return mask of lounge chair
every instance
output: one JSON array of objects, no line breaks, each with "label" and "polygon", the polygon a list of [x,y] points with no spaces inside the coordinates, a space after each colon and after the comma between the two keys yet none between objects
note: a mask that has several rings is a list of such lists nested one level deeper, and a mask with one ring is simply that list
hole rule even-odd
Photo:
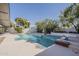
[{"label": "lounge chair", "polygon": [[64,40],[62,41],[55,41],[56,44],[66,47],[69,47],[70,43]]},{"label": "lounge chair", "polygon": [[[55,43],[62,46],[67,47],[74,51],[75,53],[79,54],[79,43],[77,42],[72,41],[72,39],[70,39],[66,38],[68,39],[67,41],[65,37],[64,39],[57,40]],[[74,38],[74,40],[75,40],[75,39]]]}]

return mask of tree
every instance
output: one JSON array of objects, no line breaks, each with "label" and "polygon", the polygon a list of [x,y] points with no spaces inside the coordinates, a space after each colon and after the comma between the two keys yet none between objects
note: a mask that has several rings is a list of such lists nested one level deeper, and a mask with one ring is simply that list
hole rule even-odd
[{"label": "tree", "polygon": [[27,20],[23,18],[16,18],[15,21],[17,24],[17,26],[23,26],[24,28],[28,28],[30,26],[30,22]]},{"label": "tree", "polygon": [[18,33],[22,33],[22,28],[18,26],[16,26],[15,29]]},{"label": "tree", "polygon": [[53,32],[55,29],[56,28],[59,26],[57,25],[56,21],[54,21],[51,19],[46,19],[42,21],[36,23],[37,28],[37,32],[44,32],[44,34]]},{"label": "tree", "polygon": [[61,23],[62,21],[63,26],[72,27],[73,25],[75,29],[78,33],[78,26],[77,26],[79,18],[79,4],[72,4],[64,10],[62,14],[61,12],[60,19]]},{"label": "tree", "polygon": [[45,27],[45,22],[41,21],[36,23],[37,28],[37,32],[41,32],[42,33]]}]

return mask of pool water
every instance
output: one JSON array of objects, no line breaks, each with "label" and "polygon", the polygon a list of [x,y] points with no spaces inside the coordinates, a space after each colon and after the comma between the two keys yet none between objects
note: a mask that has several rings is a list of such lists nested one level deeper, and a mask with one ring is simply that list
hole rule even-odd
[{"label": "pool water", "polygon": [[23,40],[30,41],[34,43],[37,43],[45,47],[48,47],[55,43],[56,39],[62,38],[59,36],[47,35],[43,35],[31,34],[21,34],[23,35],[18,35],[16,38],[16,40]]}]

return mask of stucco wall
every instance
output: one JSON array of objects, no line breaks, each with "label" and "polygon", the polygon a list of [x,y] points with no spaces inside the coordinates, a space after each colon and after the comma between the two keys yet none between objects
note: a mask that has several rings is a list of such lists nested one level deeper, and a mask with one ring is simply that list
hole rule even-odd
[{"label": "stucco wall", "polygon": [[10,27],[10,22],[9,9],[9,4],[7,3],[0,3],[0,24],[3,24],[5,26]]}]

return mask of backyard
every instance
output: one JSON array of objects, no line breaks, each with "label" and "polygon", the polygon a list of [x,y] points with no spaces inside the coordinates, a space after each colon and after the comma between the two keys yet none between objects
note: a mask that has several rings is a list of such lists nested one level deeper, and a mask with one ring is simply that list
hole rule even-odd
[{"label": "backyard", "polygon": [[[4,4],[2,4],[0,3],[1,8],[0,13],[3,13],[0,16],[1,19],[0,24],[0,55],[15,56],[79,56],[79,5],[78,3],[74,3],[69,5],[62,10],[59,15],[58,20],[55,20],[57,19],[47,17],[41,20],[37,20],[34,24],[34,27],[32,23],[35,20],[30,20],[25,17],[17,17],[13,20],[15,21],[8,19],[10,18],[9,13],[10,15],[8,8],[9,8],[8,6],[9,4],[2,3]],[[27,6],[29,5],[25,5],[23,6]],[[4,10],[5,8],[6,10],[6,11]],[[6,5],[6,9],[5,7]],[[76,12],[73,12],[74,11]],[[36,14],[37,16],[37,13]]]}]

